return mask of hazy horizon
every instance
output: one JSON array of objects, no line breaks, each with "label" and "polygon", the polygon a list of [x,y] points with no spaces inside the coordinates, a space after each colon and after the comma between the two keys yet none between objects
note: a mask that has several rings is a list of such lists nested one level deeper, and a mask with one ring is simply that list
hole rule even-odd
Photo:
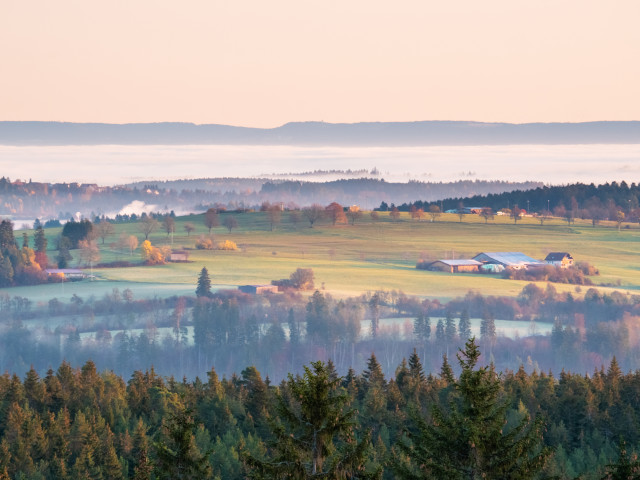
[{"label": "hazy horizon", "polygon": [[[486,180],[535,181],[551,184],[574,183],[601,183],[612,181],[640,182],[640,144],[625,145],[502,145],[480,146],[376,147],[327,147],[208,145],[150,145],[134,146],[126,145],[21,147],[0,145],[0,158],[5,159],[2,175],[9,178],[45,182],[74,182],[113,185],[145,180],[152,181],[222,177],[262,177],[277,175],[284,178],[289,174],[297,174],[319,170],[378,170],[385,181],[404,182],[411,180],[435,182],[478,179]],[[24,165],[31,166],[26,175]]]}]

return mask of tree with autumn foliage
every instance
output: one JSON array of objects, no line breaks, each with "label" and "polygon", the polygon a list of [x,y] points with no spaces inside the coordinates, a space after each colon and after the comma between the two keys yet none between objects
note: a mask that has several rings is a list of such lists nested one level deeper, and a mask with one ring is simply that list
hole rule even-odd
[{"label": "tree with autumn foliage", "polygon": [[326,216],[331,222],[334,227],[338,223],[346,223],[347,219],[345,214],[344,209],[340,204],[336,202],[332,202],[325,208]]}]

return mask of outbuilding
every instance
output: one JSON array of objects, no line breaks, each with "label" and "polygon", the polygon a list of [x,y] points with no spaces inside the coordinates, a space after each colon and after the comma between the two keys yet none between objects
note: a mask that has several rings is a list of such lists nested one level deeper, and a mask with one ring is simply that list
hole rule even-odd
[{"label": "outbuilding", "polygon": [[506,268],[519,269],[526,269],[532,267],[541,266],[545,264],[520,252],[484,252],[475,256],[473,259],[484,264],[499,264]]},{"label": "outbuilding", "polygon": [[563,268],[571,267],[574,263],[574,260],[570,253],[564,252],[553,252],[549,253],[545,259],[545,263]]},{"label": "outbuilding", "polygon": [[270,285],[247,285],[239,286],[238,289],[244,293],[253,294],[278,293],[278,287],[275,285]]},{"label": "outbuilding", "polygon": [[455,259],[451,260],[438,260],[433,262],[427,266],[427,270],[434,271],[440,271],[453,273],[470,272],[478,272],[481,262],[470,259]]}]

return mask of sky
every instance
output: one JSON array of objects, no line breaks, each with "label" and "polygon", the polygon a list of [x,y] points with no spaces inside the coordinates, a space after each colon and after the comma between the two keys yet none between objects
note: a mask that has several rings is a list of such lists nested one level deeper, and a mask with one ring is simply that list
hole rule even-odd
[{"label": "sky", "polygon": [[517,0],[437,0],[269,0],[120,0],[98,1],[74,0],[0,0],[0,120],[32,120],[121,123],[173,121],[265,127],[275,127],[291,121],[361,122],[366,121],[469,120],[495,122],[573,122],[607,120],[640,120],[640,1],[575,0],[522,2]]}]

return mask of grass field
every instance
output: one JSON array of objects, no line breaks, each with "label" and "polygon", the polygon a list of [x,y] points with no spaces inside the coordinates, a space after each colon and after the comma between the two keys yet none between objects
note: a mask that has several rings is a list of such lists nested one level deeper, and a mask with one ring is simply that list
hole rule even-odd
[{"label": "grass field", "polygon": [[[586,261],[598,268],[602,274],[592,279],[603,288],[640,293],[640,231],[635,224],[618,232],[614,225],[591,226],[589,222],[577,220],[571,227],[559,219],[552,219],[542,226],[533,218],[525,218],[516,225],[508,218],[498,217],[486,224],[479,216],[466,215],[461,223],[458,216],[443,214],[436,222],[411,220],[406,213],[395,223],[383,212],[375,223],[367,213],[354,225],[330,225],[325,222],[310,228],[304,218],[297,225],[291,222],[288,212],[283,214],[282,222],[272,232],[264,212],[234,214],[239,226],[230,233],[224,227],[216,227],[213,233],[216,243],[230,238],[238,244],[239,251],[195,250],[195,241],[201,235],[209,235],[200,215],[176,218],[176,232],[173,237],[173,248],[190,248],[190,262],[153,266],[93,269],[98,281],[64,285],[68,297],[73,290],[82,296],[101,295],[113,288],[130,288],[138,298],[193,293],[199,270],[206,265],[215,287],[233,287],[238,285],[268,283],[275,279],[286,278],[298,267],[313,268],[316,279],[316,285],[337,296],[355,295],[372,290],[400,290],[407,294],[446,300],[475,290],[488,295],[516,296],[527,282],[506,280],[493,276],[474,274],[451,274],[415,270],[418,259],[468,258],[482,251],[518,251],[542,260],[550,251],[568,251],[579,261]],[[116,232],[101,248],[102,262],[121,260],[140,261],[139,249],[132,255],[109,245],[122,233],[135,235],[142,241],[143,237],[136,224],[116,225]],[[6,293],[36,298],[40,301],[61,296],[61,285],[4,289]],[[151,243],[157,246],[172,243],[165,232],[157,231],[150,236]],[[183,226],[187,221],[193,223],[197,230],[188,237]],[[555,284],[558,291],[575,291],[575,286]],[[57,231],[46,230],[51,243]],[[80,255],[73,251],[75,265]]]}]

